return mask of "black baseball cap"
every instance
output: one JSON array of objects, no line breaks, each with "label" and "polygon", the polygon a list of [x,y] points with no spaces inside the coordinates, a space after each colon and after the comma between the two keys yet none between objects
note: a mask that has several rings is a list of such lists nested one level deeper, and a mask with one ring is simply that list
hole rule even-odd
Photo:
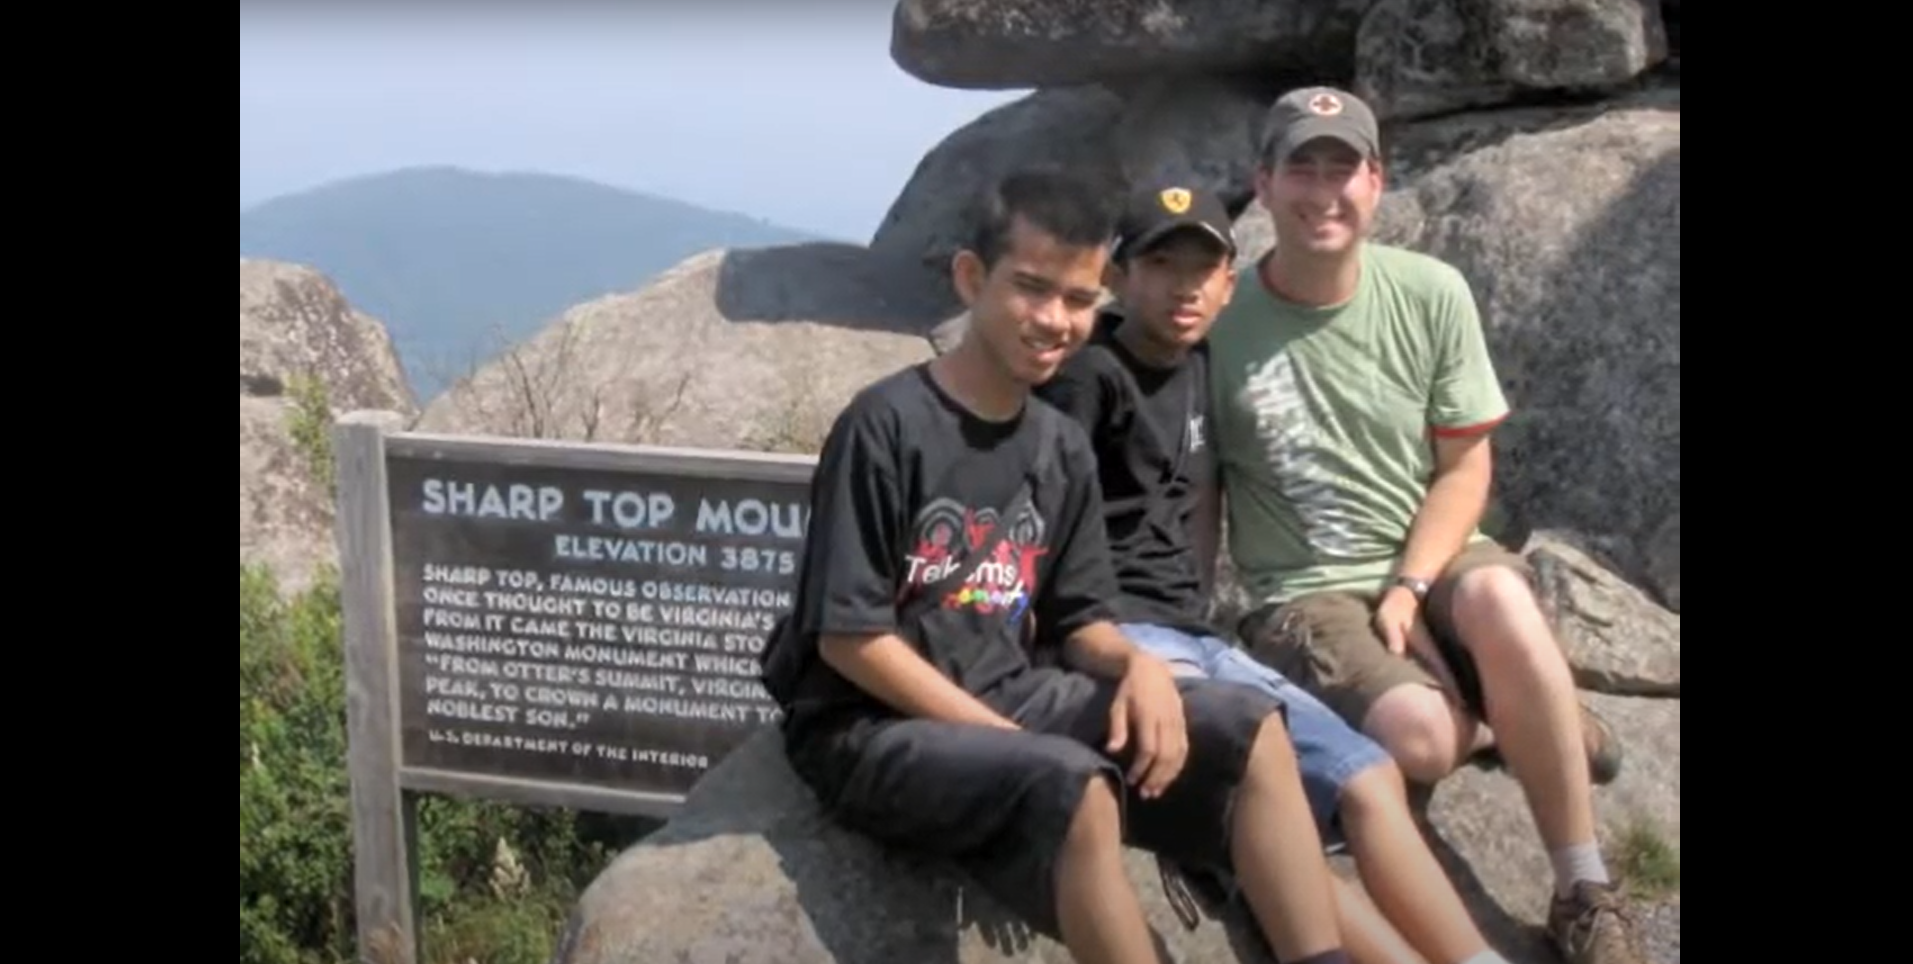
[{"label": "black baseball cap", "polygon": [[1211,237],[1225,248],[1232,258],[1236,252],[1232,220],[1220,199],[1202,188],[1178,183],[1155,183],[1135,192],[1129,199],[1119,224],[1113,259],[1121,262],[1151,247],[1176,231],[1192,228]]},{"label": "black baseball cap", "polygon": [[1306,142],[1326,136],[1344,143],[1367,158],[1380,157],[1378,126],[1375,114],[1367,104],[1349,92],[1332,87],[1314,86],[1291,91],[1277,100],[1266,116],[1261,144],[1263,161],[1271,165],[1285,159]]}]

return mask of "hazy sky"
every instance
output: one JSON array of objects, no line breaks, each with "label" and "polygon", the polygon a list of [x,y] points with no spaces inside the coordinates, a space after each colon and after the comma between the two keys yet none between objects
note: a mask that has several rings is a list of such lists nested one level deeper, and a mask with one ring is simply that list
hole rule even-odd
[{"label": "hazy sky", "polygon": [[451,164],[483,170],[533,170],[569,174],[754,216],[849,240],[865,241],[925,153],[957,127],[1026,91],[959,92],[922,83],[896,67],[887,54],[892,0],[709,0],[694,4],[618,0],[595,4],[398,5],[405,13],[360,12],[371,5],[342,5],[342,12],[322,13],[318,4],[280,5],[270,14],[241,5],[241,207],[340,177],[424,164]]}]

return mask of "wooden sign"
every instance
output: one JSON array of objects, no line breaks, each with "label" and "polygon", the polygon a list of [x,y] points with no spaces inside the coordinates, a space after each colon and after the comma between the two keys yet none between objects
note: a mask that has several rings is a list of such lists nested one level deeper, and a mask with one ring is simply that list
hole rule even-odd
[{"label": "wooden sign", "polygon": [[759,681],[759,654],[770,626],[792,603],[809,510],[811,457],[391,432],[386,413],[354,413],[341,419],[335,435],[348,687],[348,719],[361,953],[368,960],[415,963],[417,952],[412,792],[427,791],[537,805],[668,817],[699,778],[760,726],[777,722],[778,712]]}]

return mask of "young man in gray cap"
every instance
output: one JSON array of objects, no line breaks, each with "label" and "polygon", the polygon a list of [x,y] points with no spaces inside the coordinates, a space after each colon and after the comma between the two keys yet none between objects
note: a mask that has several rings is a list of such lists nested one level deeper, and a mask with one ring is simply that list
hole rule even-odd
[{"label": "young man in gray cap", "polygon": [[1258,658],[1304,687],[1390,750],[1410,780],[1431,786],[1479,751],[1497,752],[1522,787],[1555,868],[1556,884],[1548,929],[1570,964],[1635,964],[1644,960],[1598,847],[1590,783],[1611,780],[1620,762],[1615,739],[1600,720],[1579,705],[1571,670],[1537,603],[1529,569],[1479,530],[1491,483],[1490,434],[1509,414],[1468,282],[1454,267],[1428,256],[1366,240],[1384,187],[1377,123],[1369,107],[1344,90],[1313,86],[1284,95],[1270,111],[1256,177],[1257,195],[1274,220],[1276,246],[1247,272],[1211,333],[1216,425],[1232,561],[1256,608],[1240,623],[1241,635]]},{"label": "young man in gray cap", "polygon": [[1192,185],[1163,181],[1145,185],[1130,197],[1119,226],[1107,282],[1118,303],[1099,315],[1086,343],[1035,393],[1081,422],[1094,449],[1118,591],[1111,603],[1124,635],[1182,675],[1218,679],[1263,691],[1284,703],[1301,775],[1321,837],[1333,846],[1348,843],[1372,906],[1357,888],[1338,882],[1338,918],[1351,958],[1359,964],[1508,964],[1491,949],[1414,823],[1401,774],[1388,752],[1295,684],[1233,646],[1208,618],[1216,541],[1215,450],[1207,438],[1210,378],[1207,334],[1218,312],[1231,300],[1236,252],[1231,218],[1218,196]]}]

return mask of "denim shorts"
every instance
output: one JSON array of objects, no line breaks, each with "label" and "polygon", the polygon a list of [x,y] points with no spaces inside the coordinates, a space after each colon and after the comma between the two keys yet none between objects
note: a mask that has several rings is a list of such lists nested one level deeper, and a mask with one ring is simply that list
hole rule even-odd
[{"label": "denim shorts", "polygon": [[1316,697],[1223,639],[1213,636],[1197,636],[1160,625],[1125,623],[1119,629],[1140,648],[1165,661],[1175,673],[1249,685],[1277,697],[1287,706],[1287,723],[1295,749],[1304,786],[1321,836],[1331,850],[1339,850],[1345,843],[1338,816],[1340,792],[1354,776],[1388,759],[1387,750],[1350,726]]}]

